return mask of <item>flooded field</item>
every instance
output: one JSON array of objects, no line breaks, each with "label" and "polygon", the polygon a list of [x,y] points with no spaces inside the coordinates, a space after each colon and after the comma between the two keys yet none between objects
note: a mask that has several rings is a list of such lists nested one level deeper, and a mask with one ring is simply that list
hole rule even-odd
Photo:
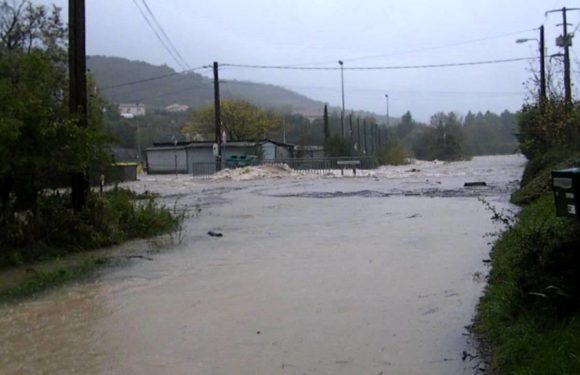
[{"label": "flooded field", "polygon": [[[485,234],[499,229],[477,197],[481,197],[500,209],[508,207],[509,192],[516,187],[525,162],[521,156],[497,156],[456,163],[420,163],[399,167],[385,167],[350,177],[334,173],[323,175],[302,174],[281,168],[262,171],[258,180],[251,170],[231,172],[214,179],[197,179],[187,176],[147,176],[129,185],[137,190],[159,191],[164,203],[187,209],[201,208],[200,214],[187,220],[179,242],[171,242],[160,251],[155,241],[136,241],[125,246],[154,260],[134,259],[127,266],[107,268],[90,280],[54,290],[28,301],[0,307],[0,373],[5,374],[379,374],[474,374],[480,365],[466,330],[483,287],[490,248]],[[464,188],[464,182],[485,181],[487,186]]]}]

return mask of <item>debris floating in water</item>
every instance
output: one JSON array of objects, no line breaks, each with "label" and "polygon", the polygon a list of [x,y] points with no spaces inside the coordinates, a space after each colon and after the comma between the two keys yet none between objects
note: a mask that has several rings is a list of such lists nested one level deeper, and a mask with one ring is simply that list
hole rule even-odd
[{"label": "debris floating in water", "polygon": [[208,235],[214,237],[223,237],[223,234],[219,232],[212,231],[208,231]]},{"label": "debris floating in water", "polygon": [[478,181],[474,182],[466,182],[464,183],[464,187],[472,187],[487,186],[486,182],[482,181]]}]

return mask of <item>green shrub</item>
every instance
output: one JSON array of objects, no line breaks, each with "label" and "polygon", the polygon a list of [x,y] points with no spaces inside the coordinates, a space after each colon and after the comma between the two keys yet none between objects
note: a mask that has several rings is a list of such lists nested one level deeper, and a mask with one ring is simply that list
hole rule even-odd
[{"label": "green shrub", "polygon": [[405,148],[402,143],[395,138],[389,138],[377,151],[377,156],[378,160],[381,165],[400,165],[407,164],[407,152]]},{"label": "green shrub", "polygon": [[55,194],[45,195],[39,198],[36,212],[3,212],[0,217],[0,266],[14,265],[51,258],[73,252],[94,249],[120,243],[129,239],[153,236],[176,229],[180,221],[167,208],[157,206],[152,196],[140,196],[126,189],[114,189],[103,194],[91,193],[86,207],[80,214],[70,208],[68,195]]},{"label": "green shrub", "polygon": [[511,199],[513,204],[523,205],[527,205],[546,194],[552,192],[551,183],[551,170],[580,166],[580,154],[573,155],[570,151],[554,150],[530,161],[526,166],[523,175],[520,189],[513,194]]},{"label": "green shrub", "polygon": [[580,225],[577,221],[556,217],[553,198],[549,193],[523,209],[515,226],[504,233],[495,245],[492,254],[492,267],[486,292],[479,305],[476,329],[490,340],[493,356],[492,367],[504,373],[539,374],[569,374],[580,373],[580,274],[580,258],[577,253],[580,246]]}]

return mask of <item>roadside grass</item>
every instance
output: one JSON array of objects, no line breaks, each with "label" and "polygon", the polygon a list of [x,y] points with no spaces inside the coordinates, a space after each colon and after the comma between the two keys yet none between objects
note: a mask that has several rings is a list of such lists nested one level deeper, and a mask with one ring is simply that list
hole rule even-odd
[{"label": "roadside grass", "polygon": [[481,335],[485,341],[484,346],[491,348],[491,369],[493,373],[512,374],[580,374],[580,272],[580,255],[580,226],[576,220],[556,218],[552,194],[546,194],[523,208],[515,225],[503,233],[495,245],[491,255],[492,267],[485,295],[481,298],[474,327],[477,334]]},{"label": "roadside grass", "polygon": [[12,212],[0,214],[0,269],[28,264],[58,258],[69,254],[111,246],[136,238],[147,238],[170,232],[180,228],[180,222],[184,219],[182,215],[156,203],[154,196],[149,194],[139,195],[127,189],[116,188],[101,194],[91,192],[86,208],[79,214],[67,206],[69,199],[67,195],[51,194],[40,198],[36,212]]},{"label": "roadside grass", "polygon": [[[171,241],[182,241],[183,221],[190,215],[188,209],[178,209],[176,202],[173,208],[157,205],[154,194],[137,194],[127,189],[116,188],[101,194],[91,192],[86,209],[79,214],[66,206],[69,196],[49,195],[41,198],[35,216],[28,213],[5,214],[0,220],[3,225],[0,229],[0,303],[20,299],[72,281],[79,280],[92,274],[102,266],[110,264],[112,257],[102,254],[99,250],[134,239],[156,237],[166,233]],[[148,258],[140,255],[131,255],[120,258]],[[199,214],[199,208],[195,209],[194,215]],[[13,279],[9,274],[18,274]]]},{"label": "roadside grass", "polygon": [[580,165],[580,154],[577,153],[571,156],[563,156],[562,151],[552,151],[529,162],[522,177],[521,188],[512,194],[511,202],[518,205],[527,205],[547,193],[551,192],[551,171],[555,169],[567,168]]},{"label": "roadside grass", "polygon": [[50,271],[43,271],[32,268],[27,269],[28,276],[18,285],[10,288],[0,289],[0,303],[7,303],[16,301],[44,291],[51,288],[64,285],[69,282],[88,277],[101,267],[109,263],[110,259],[105,257],[94,257],[96,258],[87,259],[79,263],[62,266]]}]

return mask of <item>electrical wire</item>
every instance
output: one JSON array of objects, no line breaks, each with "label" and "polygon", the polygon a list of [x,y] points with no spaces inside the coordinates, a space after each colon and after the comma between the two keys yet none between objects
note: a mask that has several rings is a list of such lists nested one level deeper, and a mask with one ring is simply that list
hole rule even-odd
[{"label": "electrical wire", "polygon": [[474,44],[483,42],[507,37],[529,32],[535,29],[529,29],[513,32],[492,36],[463,41],[447,44],[436,46],[420,48],[420,49],[409,50],[380,55],[362,57],[347,59],[342,60],[344,61],[356,61],[376,58],[385,57],[391,57],[403,55],[412,53],[435,50],[449,48],[458,46]]},{"label": "electrical wire", "polygon": [[132,0],[135,5],[146,22],[164,48],[175,61],[179,67],[183,70],[187,70],[187,66],[183,64],[177,56],[167,44],[161,36],[145,12],[136,0]]},{"label": "electrical wire", "polygon": [[580,27],[580,22],[578,22],[578,23],[571,34],[573,36],[574,36]]},{"label": "electrical wire", "polygon": [[[455,63],[420,65],[394,66],[372,67],[347,67],[342,69],[349,70],[389,70],[416,69],[439,68],[469,66],[504,63],[522,61],[528,61],[537,59],[539,57],[528,57],[526,58],[518,58],[495,60]],[[272,69],[295,70],[331,70],[335,71],[340,69],[340,67],[314,67],[292,66],[257,65],[233,64],[222,64],[221,67],[255,69]],[[190,69],[181,73],[177,72],[139,80],[127,82],[111,86],[101,87],[101,91],[109,90],[152,81],[171,77],[179,75],[183,73],[191,72],[204,69],[209,69],[210,65],[205,65]],[[238,83],[237,81],[231,80],[224,80],[223,83]]]},{"label": "electrical wire", "polygon": [[146,0],[141,0],[147,12],[151,17],[151,18],[165,39],[168,45],[175,54],[187,69],[191,68],[187,62],[182,56],[173,43],[167,34],[162,26],[158,21],[155,15],[151,10]]},{"label": "electrical wire", "polygon": [[[342,61],[348,62],[373,59],[385,57],[391,57],[433,50],[444,49],[464,45],[474,44],[521,34],[536,30],[537,29],[525,29],[527,30],[522,30],[474,39],[455,42],[447,44],[419,48],[408,50],[403,50],[390,53],[357,57],[342,59]],[[300,64],[296,64],[296,66],[305,66],[329,64],[336,63],[336,60],[331,61],[327,61],[313,62]]]},{"label": "electrical wire", "polygon": [[100,88],[101,92],[102,91],[119,88],[133,85],[141,83],[153,81],[171,77],[188,73],[204,69],[208,69],[209,68],[208,64],[203,66],[195,67],[182,72],[176,72],[163,75],[156,76],[144,79],[137,80],[118,84],[117,85],[107,86]]},{"label": "electrical wire", "polygon": [[448,63],[437,64],[415,65],[383,66],[375,66],[343,67],[321,67],[301,66],[265,65],[239,64],[226,63],[220,65],[223,66],[248,69],[263,69],[286,70],[330,70],[334,71],[343,69],[346,70],[394,70],[417,69],[443,68],[452,67],[471,66],[495,64],[535,60],[539,57],[526,57],[524,58],[513,58],[493,60],[474,61],[470,62]]},{"label": "electrical wire", "polygon": [[[526,93],[525,92],[517,91],[437,91],[429,90],[431,91],[407,90],[394,90],[392,89],[388,92],[400,94],[411,94],[456,95],[506,96],[518,96]],[[336,91],[336,87],[324,86],[304,86],[284,85],[283,87],[287,89],[298,90],[308,90],[331,91]],[[351,87],[348,92],[384,93],[384,89],[353,88]],[[220,83],[226,84],[249,85],[255,85],[256,82],[232,80],[220,80]]]}]

